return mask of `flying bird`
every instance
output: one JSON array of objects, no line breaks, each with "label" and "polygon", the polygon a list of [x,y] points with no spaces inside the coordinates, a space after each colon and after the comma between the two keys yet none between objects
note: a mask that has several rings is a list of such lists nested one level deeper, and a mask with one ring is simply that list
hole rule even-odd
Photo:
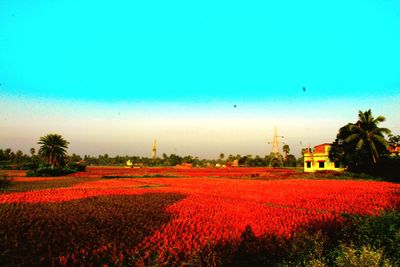
[{"label": "flying bird", "polygon": [[303,88],[303,92],[307,91],[305,90],[307,89],[303,86],[302,90]]},{"label": "flying bird", "polygon": [[236,104],[232,107],[236,108],[238,106]]}]

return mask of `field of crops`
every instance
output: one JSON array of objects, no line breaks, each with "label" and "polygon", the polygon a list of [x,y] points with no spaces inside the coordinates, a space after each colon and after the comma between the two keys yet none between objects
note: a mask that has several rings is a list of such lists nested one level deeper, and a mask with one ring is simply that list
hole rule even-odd
[{"label": "field of crops", "polygon": [[77,173],[66,177],[48,178],[34,178],[24,177],[23,173],[9,171],[9,175],[14,176],[13,184],[0,194],[0,266],[7,266],[67,266],[76,265],[143,266],[154,265],[177,266],[186,265],[190,266],[229,265],[240,262],[245,258],[269,255],[279,256],[290,243],[304,232],[334,231],[342,226],[346,219],[345,214],[379,215],[381,211],[400,209],[400,185],[386,182],[343,180],[315,180],[293,170],[258,168],[201,169],[157,168],[130,169],[124,168],[89,168],[87,172]]}]

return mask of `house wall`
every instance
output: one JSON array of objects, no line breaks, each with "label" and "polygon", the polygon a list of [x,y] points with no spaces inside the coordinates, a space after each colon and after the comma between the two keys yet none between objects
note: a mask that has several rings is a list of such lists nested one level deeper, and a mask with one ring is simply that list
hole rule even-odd
[{"label": "house wall", "polygon": [[[341,168],[335,168],[334,162],[329,161],[329,150],[331,146],[324,144],[326,145],[321,145],[314,147],[314,149],[315,150],[304,153],[304,172],[312,172],[328,170],[337,171],[342,171],[345,169]],[[324,162],[324,166],[322,167],[321,168],[319,162]],[[308,161],[311,165],[309,168],[307,165]]]}]

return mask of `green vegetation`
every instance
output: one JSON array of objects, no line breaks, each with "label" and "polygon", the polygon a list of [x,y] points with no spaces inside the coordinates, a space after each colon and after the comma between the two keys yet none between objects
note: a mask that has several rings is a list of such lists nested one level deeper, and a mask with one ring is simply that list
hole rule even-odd
[{"label": "green vegetation", "polygon": [[400,266],[400,212],[392,212],[384,213],[377,217],[373,216],[348,216],[343,228],[327,226],[324,230],[313,231],[312,229],[297,232],[293,238],[287,239],[282,237],[270,236],[256,237],[249,225],[241,237],[239,249],[235,251],[229,244],[206,247],[197,255],[193,256],[191,264],[195,266],[318,266],[322,267],[329,266],[344,266],[348,267],[357,266]]},{"label": "green vegetation", "polygon": [[395,136],[390,135],[390,144],[384,137],[391,132],[390,129],[378,127],[378,124],[386,120],[383,116],[373,117],[371,110],[363,112],[359,110],[358,121],[354,123],[350,123],[340,128],[335,141],[329,153],[329,157],[331,161],[337,162],[347,167],[349,171],[356,173],[365,173],[377,177],[381,177],[393,181],[400,181],[400,157],[394,157],[389,155],[388,150],[388,145],[395,147],[400,139]]},{"label": "green vegetation", "polygon": [[[327,266],[400,266],[400,213],[396,211],[383,213],[379,216],[374,216],[346,215],[346,221],[343,227],[329,228],[315,232],[311,231],[299,232],[294,238],[288,239],[282,239],[278,238],[274,241],[276,245],[271,251],[255,251],[254,254],[246,257],[241,257],[245,261],[238,265],[232,264],[236,266]],[[261,238],[258,239],[254,237],[249,240],[247,240],[245,246],[250,246],[258,243],[267,242]]]},{"label": "green vegetation", "polygon": [[[41,137],[39,142],[37,143],[41,145],[39,151],[39,155],[42,162],[38,161],[29,163],[28,168],[27,176],[30,177],[35,176],[33,177],[41,176],[39,177],[52,176],[61,176],[80,171],[85,171],[86,165],[82,163],[73,162],[67,155],[67,150],[69,142],[64,139],[61,135],[55,134],[48,134],[48,135]],[[35,151],[31,149],[32,158]]]},{"label": "green vegetation", "polygon": [[37,143],[41,145],[39,152],[39,154],[51,168],[60,167],[64,167],[66,164],[65,160],[66,158],[66,150],[68,147],[69,142],[66,141],[61,135],[55,134],[48,134],[48,135],[41,137],[39,142]]}]

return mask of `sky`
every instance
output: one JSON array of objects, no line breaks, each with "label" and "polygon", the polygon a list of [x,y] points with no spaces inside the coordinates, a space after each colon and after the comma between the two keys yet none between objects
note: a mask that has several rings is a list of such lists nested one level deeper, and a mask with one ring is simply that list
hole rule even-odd
[{"label": "sky", "polygon": [[372,109],[374,116],[383,115],[388,119],[381,125],[400,135],[400,0],[274,1],[154,1],[0,0],[0,148],[20,149],[27,153],[32,146],[38,148],[37,142],[40,137],[49,133],[58,133],[70,142],[68,153],[151,156],[151,143],[157,138],[159,156],[163,153],[217,158],[220,153],[263,156],[270,153],[275,125],[282,140],[297,157],[301,148],[334,141],[338,129],[349,122],[356,122],[358,110]]}]

